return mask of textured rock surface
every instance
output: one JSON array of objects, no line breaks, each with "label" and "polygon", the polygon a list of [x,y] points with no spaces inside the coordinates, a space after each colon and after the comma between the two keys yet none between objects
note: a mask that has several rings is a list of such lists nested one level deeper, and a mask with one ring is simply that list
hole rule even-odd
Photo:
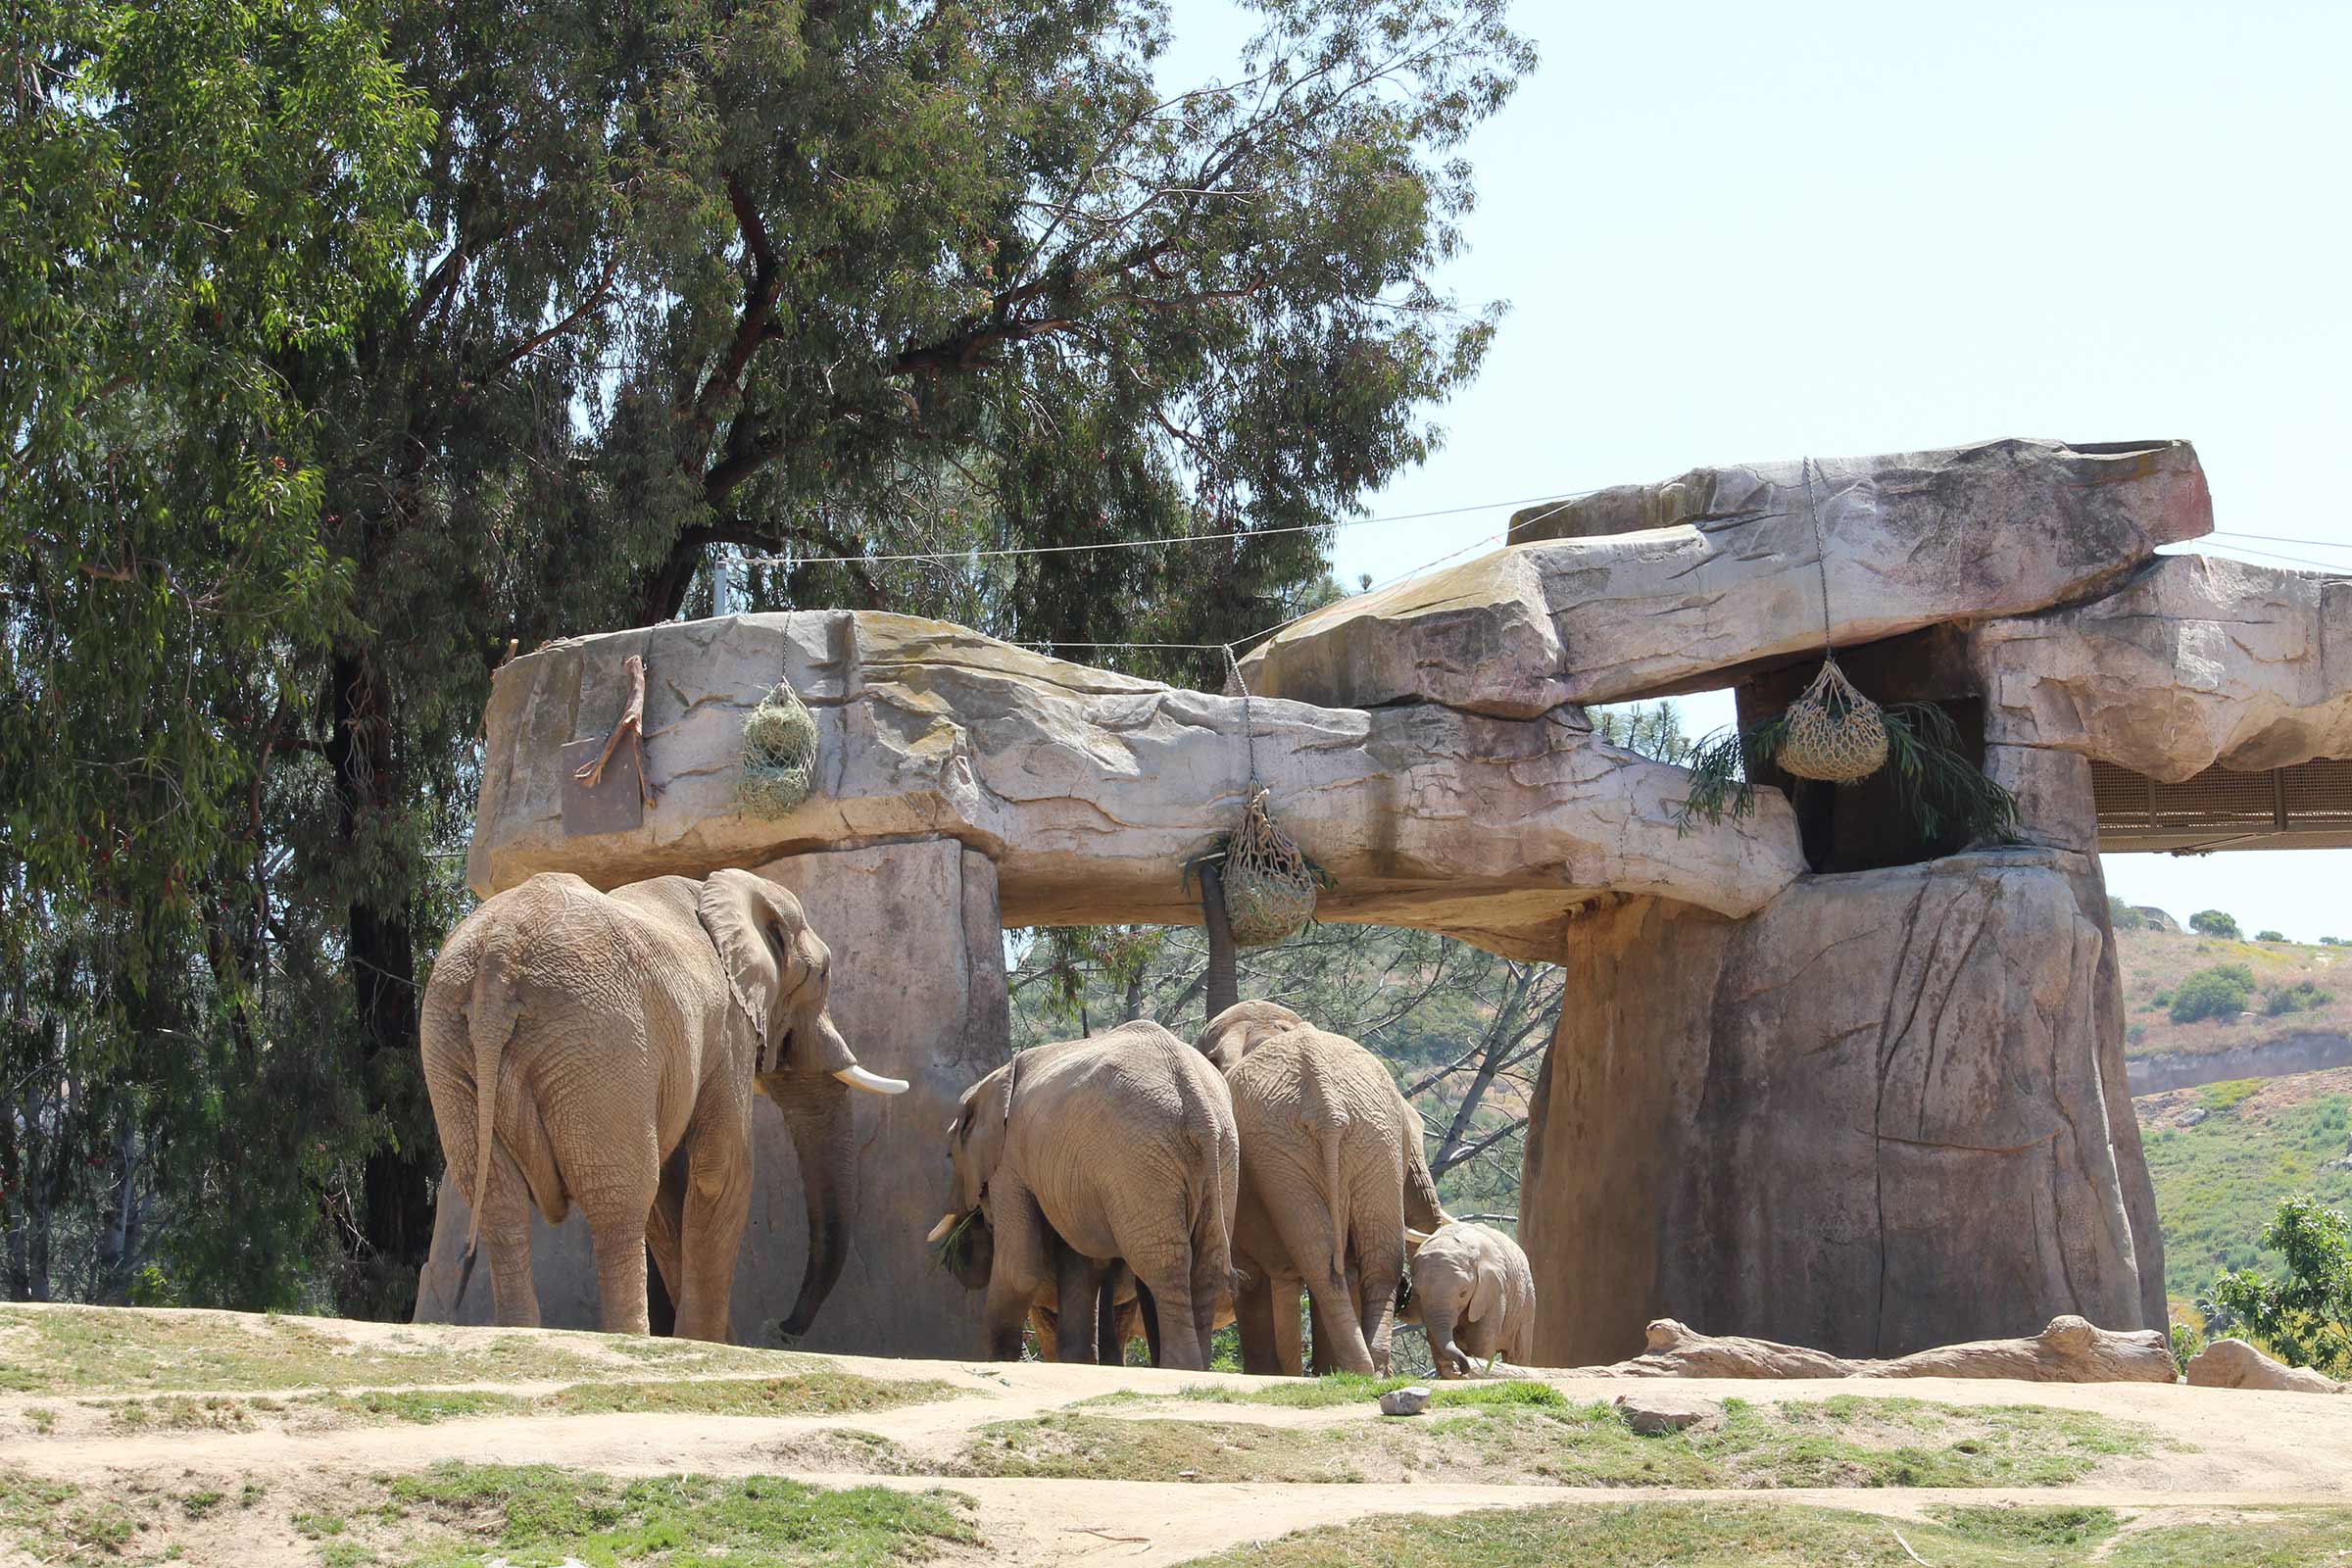
[{"label": "textured rock surface", "polygon": [[1722,1414],[1722,1406],[1714,1402],[1660,1392],[1646,1391],[1640,1394],[1620,1395],[1612,1403],[1620,1418],[1636,1434],[1649,1436],[1682,1431]]},{"label": "textured rock surface", "polygon": [[[2122,577],[2157,548],[2211,531],[2211,499],[2194,452],[2184,441],[2076,447],[2054,442],[2008,440],[1950,450],[1817,462],[1813,495],[1825,549],[1817,549],[1797,463],[1696,469],[1667,483],[1602,493],[1513,532],[1513,546],[1387,590],[1348,600],[1284,630],[1242,662],[1251,691],[1342,708],[1419,700],[1481,712],[1527,718],[1566,702],[1600,703],[1692,688],[1740,665],[1819,648],[1823,630],[1819,561],[1827,554],[1832,639],[1840,645],[1891,636],[1943,620],[2023,613],[2077,599]],[[1564,535],[1607,521],[1600,537]]]},{"label": "textured rock surface", "polygon": [[[855,1096],[860,1149],[861,1207],[845,1272],[803,1347],[848,1352],[956,1357],[983,1354],[977,1299],[934,1263],[920,1239],[949,1197],[944,1132],[963,1089],[1004,1061],[1010,1050],[1002,941],[991,862],[951,840],[931,840],[799,856],[757,868],[793,890],[836,956],[831,1012],[864,1066],[911,1081],[908,1093],[893,1098]],[[787,1132],[774,1105],[755,1102],[756,1188],[733,1296],[733,1338],[740,1344],[774,1345],[774,1326],[794,1302],[806,1255],[805,1212]],[[562,1228],[534,1221],[533,1258],[544,1322],[551,1328],[597,1328],[597,1289],[584,1221],[577,1213]],[[466,1204],[453,1184],[442,1184],[430,1260],[420,1282],[416,1321],[490,1322],[489,1270],[479,1265],[462,1305],[453,1301],[467,1223]]]},{"label": "textured rock surface", "polygon": [[[925,833],[953,836],[996,859],[1007,924],[1198,922],[1198,903],[1180,868],[1238,822],[1253,759],[1282,823],[1339,883],[1319,907],[1320,918],[1423,926],[1521,956],[1551,956],[1569,909],[1603,889],[1647,892],[1737,914],[1762,906],[1803,869],[1791,817],[1778,795],[1765,795],[1755,817],[1681,833],[1674,820],[1685,775],[1595,740],[1575,710],[1515,722],[1424,706],[1361,712],[1260,700],[1248,704],[1254,740],[1245,740],[1243,703],[1051,660],[943,623],[874,613],[798,612],[682,623],[581,640],[513,662],[499,674],[487,719],[483,793],[468,869],[483,893],[558,867],[605,886],[671,870],[693,875],[804,851]],[[602,737],[621,711],[626,657],[642,655],[648,671],[645,753],[656,795],[640,825],[565,836],[562,749]],[[785,818],[762,817],[736,802],[741,726],[749,710],[786,674],[817,717],[822,737],[816,795]]]},{"label": "textured rock surface", "polygon": [[1530,1125],[1521,1230],[1544,1304],[1537,1358],[1544,1365],[1593,1364],[1636,1352],[1645,1321],[1665,1315],[1844,1356],[1891,1355],[1986,1335],[2027,1334],[2063,1312],[2127,1329],[2162,1321],[2161,1246],[2125,1087],[2115,975],[2098,879],[2077,857],[2014,850],[1802,882],[1758,915],[1739,923],[1646,898],[1619,902],[1580,918],[1567,948],[1568,995]]},{"label": "textured rock surface", "polygon": [[2240,770],[2268,769],[2321,758],[2352,758],[2352,582],[2186,554],[2153,562],[2117,593],[2081,606],[1988,622],[1970,635],[1970,656],[1985,695],[1987,740],[2082,753],[2172,783],[2218,763]]},{"label": "textured rock surface", "polygon": [[2213,1342],[2191,1359],[2186,1368],[2186,1382],[2193,1386],[2329,1394],[2345,1393],[2347,1386],[2311,1369],[2290,1367],[2238,1339],[2225,1339]]},{"label": "textured rock surface", "polygon": [[[1953,1377],[2075,1383],[2111,1382],[2175,1383],[2176,1370],[2165,1333],[2158,1330],[2107,1331],[2072,1315],[2061,1315],[2034,1337],[1947,1345],[1892,1359],[1842,1358],[1810,1348],[1749,1338],[1704,1336],[1670,1318],[1653,1321],[1645,1330],[1646,1348],[1642,1356],[1605,1365],[1570,1369],[1569,1375],[1644,1378],[1736,1378],[1780,1379]],[[1616,1404],[1625,1408],[1632,1396],[1620,1396]]]}]

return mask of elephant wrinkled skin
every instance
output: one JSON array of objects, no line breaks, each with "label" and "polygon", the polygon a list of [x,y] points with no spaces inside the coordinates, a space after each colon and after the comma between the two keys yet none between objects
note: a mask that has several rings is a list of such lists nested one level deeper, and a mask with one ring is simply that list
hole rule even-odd
[{"label": "elephant wrinkled skin", "polygon": [[1404,1321],[1424,1324],[1437,1372],[1445,1379],[1474,1375],[1476,1362],[1491,1361],[1499,1351],[1517,1366],[1529,1365],[1534,1355],[1536,1301],[1532,1271],[1525,1253],[1512,1239],[1483,1225],[1453,1220],[1426,1237],[1417,1231],[1407,1235],[1411,1251],[1411,1291],[1400,1313]]},{"label": "elephant wrinkled skin", "polygon": [[1290,1009],[1269,1002],[1244,1002],[1211,1019],[1198,1046],[1228,1081],[1242,1141],[1242,1187],[1234,1236],[1236,1262],[1251,1276],[1235,1300],[1247,1371],[1298,1375],[1305,1369],[1297,1300],[1302,1287],[1313,1304],[1317,1367],[1385,1375],[1397,1288],[1404,1268],[1406,1224],[1433,1230],[1445,1222],[1423,1150],[1421,1121],[1376,1056],[1352,1040],[1315,1028]]},{"label": "elephant wrinkled skin", "polygon": [[949,1134],[955,1207],[931,1233],[936,1243],[976,1207],[988,1223],[992,1248],[985,1312],[991,1353],[1000,1360],[1019,1357],[1022,1324],[1041,1296],[1051,1292],[1057,1304],[1057,1354],[1064,1360],[1092,1360],[1097,1350],[1096,1299],[1112,1259],[1122,1259],[1155,1306],[1165,1366],[1202,1371],[1220,1297],[1227,1293],[1240,1156],[1231,1100],[1223,1079],[1196,1051],[1158,1025],[1138,1021],[1088,1039],[1032,1048],[967,1090]]},{"label": "elephant wrinkled skin", "polygon": [[789,892],[747,871],[723,870],[703,881],[668,875],[603,893],[570,873],[544,873],[488,900],[452,933],[423,996],[419,1045],[448,1175],[466,1195],[489,1253],[498,1323],[533,1327],[540,1320],[529,1252],[529,1207],[560,1224],[577,1200],[590,1226],[606,1332],[649,1332],[645,1254],[649,1247],[673,1298],[680,1336],[725,1340],[732,1284],[752,1190],[751,1117],[755,1088],[776,1102],[790,1130],[808,1208],[809,1258],[787,1333],[804,1332],[841,1272],[858,1204],[848,1087],[894,1095],[906,1086],[861,1069],[826,1012],[831,956]]}]

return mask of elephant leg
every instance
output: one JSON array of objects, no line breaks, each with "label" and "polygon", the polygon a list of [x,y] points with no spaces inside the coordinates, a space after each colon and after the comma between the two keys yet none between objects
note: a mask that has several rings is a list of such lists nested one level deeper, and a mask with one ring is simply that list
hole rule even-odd
[{"label": "elephant leg", "polygon": [[1339,1369],[1333,1358],[1333,1340],[1323,1315],[1310,1297],[1308,1301],[1309,1339],[1307,1353],[1311,1375],[1318,1377],[1328,1376]]},{"label": "elephant leg", "polygon": [[495,1319],[503,1327],[539,1327],[541,1319],[530,1251],[530,1201],[524,1178],[502,1150],[491,1159],[489,1185],[480,1206],[479,1246],[488,1248]]},{"label": "elephant leg", "polygon": [[1041,1302],[1033,1302],[1028,1317],[1028,1332],[1034,1340],[1040,1360],[1053,1363],[1058,1359],[1057,1347],[1058,1342],[1057,1323],[1054,1310]]},{"label": "elephant leg", "polygon": [[1299,1298],[1303,1283],[1297,1276],[1269,1276],[1271,1321],[1279,1375],[1295,1377],[1302,1375],[1305,1369]]},{"label": "elephant leg", "polygon": [[649,1321],[656,1336],[676,1334],[677,1302],[684,1284],[681,1269],[681,1241],[687,1173],[686,1152],[682,1147],[664,1165],[654,1203],[649,1210],[646,1241],[649,1253]]},{"label": "elephant leg", "polygon": [[1098,1306],[1104,1288],[1105,1272],[1102,1265],[1064,1246],[1056,1259],[1056,1351],[1058,1360],[1088,1364],[1098,1357]]},{"label": "elephant leg", "polygon": [[[1373,1372],[1373,1360],[1365,1344],[1347,1280],[1345,1259],[1334,1262],[1335,1237],[1328,1207],[1303,1202],[1292,1207],[1270,1206],[1269,1216],[1295,1268],[1301,1274],[1317,1314],[1317,1346],[1329,1339],[1334,1369],[1366,1374]],[[1298,1362],[1289,1364],[1293,1376],[1298,1374]]]},{"label": "elephant leg", "polygon": [[654,1196],[653,1182],[635,1194],[582,1193],[578,1203],[588,1221],[601,1297],[600,1326],[606,1333],[647,1335],[650,1331],[646,1277],[647,1218]]},{"label": "elephant leg", "polygon": [[1396,1299],[1403,1265],[1403,1252],[1400,1234],[1392,1248],[1384,1236],[1370,1238],[1357,1253],[1360,1262],[1349,1270],[1359,1321],[1376,1375],[1387,1377],[1391,1371],[1391,1345],[1396,1313]]},{"label": "elephant leg", "polygon": [[1023,1330],[1040,1296],[1055,1280],[1054,1249],[1059,1246],[1029,1192],[1011,1177],[1001,1173],[989,1202],[989,1219],[994,1239],[992,1265],[982,1317],[988,1356],[996,1361],[1021,1360]]},{"label": "elephant leg", "polygon": [[1113,1269],[1105,1273],[1097,1298],[1099,1340],[1097,1350],[1097,1364],[1114,1366],[1123,1365],[1125,1358],[1125,1338],[1116,1295],[1121,1270]]},{"label": "elephant leg", "polygon": [[1236,1323],[1241,1343],[1244,1371],[1253,1375],[1279,1375],[1282,1370],[1276,1344],[1273,1296],[1270,1283],[1261,1272],[1236,1294]]},{"label": "elephant leg", "polygon": [[1158,1311],[1164,1366],[1198,1371],[1206,1370],[1206,1350],[1199,1336],[1192,1281],[1192,1262],[1189,1249],[1174,1255],[1154,1258],[1146,1263],[1131,1260],[1140,1284],[1151,1290]]},{"label": "elephant leg", "polygon": [[731,1293],[750,1206],[753,1171],[746,1114],[742,1137],[733,1136],[734,1129],[690,1135],[680,1244],[683,1286],[677,1296],[677,1330],[679,1337],[726,1344],[731,1336]]}]

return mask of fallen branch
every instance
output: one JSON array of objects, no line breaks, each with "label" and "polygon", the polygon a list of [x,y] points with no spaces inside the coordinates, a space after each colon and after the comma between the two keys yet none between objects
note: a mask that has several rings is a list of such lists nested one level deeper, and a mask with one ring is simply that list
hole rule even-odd
[{"label": "fallen branch", "polygon": [[638,782],[642,803],[649,808],[655,803],[643,750],[643,713],[646,691],[645,667],[641,656],[631,655],[623,662],[630,679],[630,697],[624,711],[596,760],[578,770],[574,776],[593,791],[600,786],[607,766],[624,737],[629,741],[637,766]]}]

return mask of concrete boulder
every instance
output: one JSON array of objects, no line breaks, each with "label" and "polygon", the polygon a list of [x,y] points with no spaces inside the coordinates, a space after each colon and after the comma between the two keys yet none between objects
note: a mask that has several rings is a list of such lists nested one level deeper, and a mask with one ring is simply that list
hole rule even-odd
[{"label": "concrete boulder", "polygon": [[1816,462],[1812,490],[1821,547],[1797,462],[1695,469],[1677,478],[1521,514],[1507,548],[1376,593],[1352,597],[1282,630],[1241,662],[1252,692],[1344,708],[1416,701],[1507,717],[1532,717],[1564,703],[1606,703],[1725,684],[1747,666],[1823,645],[1822,563],[1828,571],[1829,640],[1839,645],[1885,638],[1940,622],[2024,613],[2093,595],[2151,558],[2157,548],[2211,531],[2211,497],[2193,450],[2183,441],[2077,446],[2053,441],[2004,440],[1956,449]]},{"label": "concrete boulder", "polygon": [[2348,1387],[2311,1368],[2290,1367],[2241,1340],[2227,1338],[2210,1343],[2186,1366],[2186,1382],[2192,1386],[2302,1393],[2342,1394]]}]

